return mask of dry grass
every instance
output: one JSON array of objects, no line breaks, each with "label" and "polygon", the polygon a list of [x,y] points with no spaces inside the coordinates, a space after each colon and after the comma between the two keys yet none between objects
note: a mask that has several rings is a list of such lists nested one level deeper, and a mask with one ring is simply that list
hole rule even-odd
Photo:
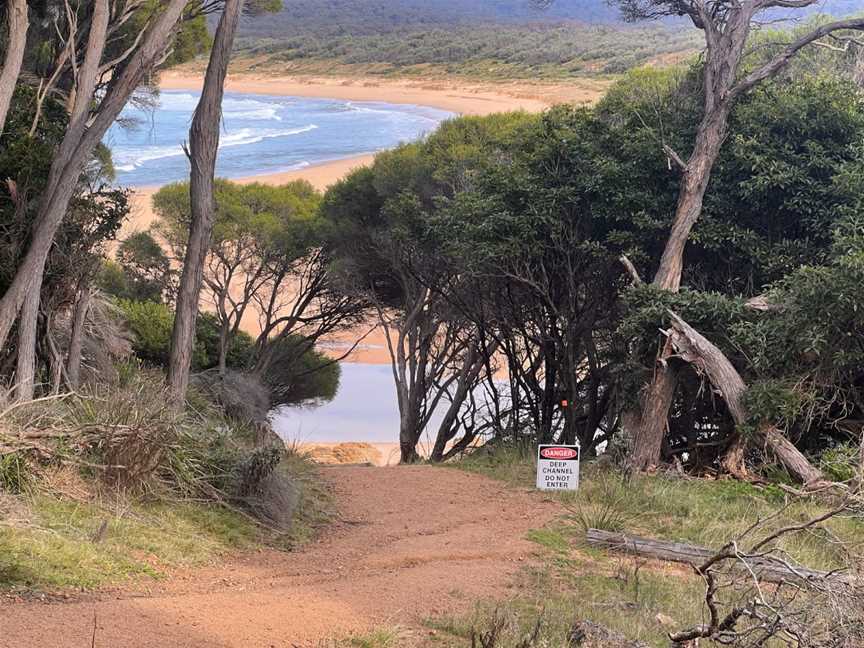
[{"label": "dry grass", "polygon": [[[783,508],[782,513],[765,525],[764,534],[784,525],[800,523],[828,510],[830,506],[815,499],[794,501],[784,508],[788,496],[777,487],[760,488],[735,481],[708,481],[656,475],[628,477],[587,463],[579,492],[550,495],[563,503],[565,513],[547,527],[530,532],[529,538],[543,548],[541,565],[524,569],[516,586],[518,595],[506,601],[480,601],[471,611],[455,617],[430,619],[427,624],[438,633],[437,646],[469,647],[471,632],[486,628],[496,618],[504,615],[500,648],[515,648],[533,631],[539,617],[544,620],[535,646],[567,646],[567,634],[575,621],[586,618],[620,633],[630,640],[665,647],[669,645],[668,632],[706,621],[705,582],[686,566],[615,555],[584,545],[585,528],[592,527],[718,548],[759,519],[765,519]],[[850,559],[864,555],[864,519],[859,511],[851,511],[829,521],[823,528],[788,535],[778,543],[779,550],[794,561],[814,568],[829,569],[849,564]],[[493,451],[481,450],[456,464],[457,468],[481,473],[520,487],[533,487],[535,466],[533,449],[505,447]]]}]

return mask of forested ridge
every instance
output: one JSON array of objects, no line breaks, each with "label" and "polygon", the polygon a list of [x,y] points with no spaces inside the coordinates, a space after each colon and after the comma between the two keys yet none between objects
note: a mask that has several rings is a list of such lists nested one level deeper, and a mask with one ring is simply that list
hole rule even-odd
[{"label": "forested ridge", "polygon": [[[314,406],[337,392],[340,360],[320,352],[330,336],[354,333],[358,346],[372,323],[383,331],[399,421],[392,431],[401,463],[428,466],[392,469],[422,491],[422,473],[442,464],[530,485],[538,444],[580,445],[582,489],[547,500],[558,517],[528,535],[542,549],[511,600],[453,618],[423,616],[420,643],[441,633],[453,647],[526,648],[580,645],[773,645],[840,648],[864,644],[864,209],[863,17],[825,17],[764,29],[764,19],[817,5],[805,0],[620,0],[614,4],[628,20],[687,19],[699,40],[699,54],[675,65],[638,67],[622,74],[598,104],[450,119],[424,138],[380,153],[321,193],[303,179],[277,186],[235,183],[215,177],[225,84],[243,16],[264,20],[282,8],[278,1],[89,0],[78,3],[10,1],[3,8],[0,83],[0,420],[0,587],[99,587],[265,543],[280,552],[307,541],[332,520],[328,496],[304,453],[277,436],[269,418],[275,406]],[[117,239],[131,212],[128,190],[117,185],[105,134],[127,104],[154,105],[159,72],[198,55],[208,61],[184,149],[190,176],[154,194],[155,226]],[[382,497],[382,516],[412,521],[377,541],[394,550],[382,569],[416,568],[412,540],[441,534],[414,497],[409,515]],[[515,513],[502,503],[466,520],[455,506],[443,506],[468,529],[463,565],[477,559],[471,528]],[[617,547],[640,556],[647,546],[690,565],[693,575],[606,552]],[[474,480],[459,489],[422,492],[439,505],[473,497]],[[570,59],[546,58],[541,68],[568,67]],[[251,315],[259,325],[254,338],[240,324]],[[449,560],[453,546],[441,546],[431,560]],[[339,534],[365,525],[342,519]]]},{"label": "forested ridge", "polygon": [[[281,11],[264,19],[248,19],[240,28],[237,45],[244,56],[261,57],[255,65],[277,71],[281,68],[317,73],[326,72],[326,61],[333,61],[375,74],[405,74],[444,73],[484,78],[561,78],[590,75],[617,74],[636,66],[680,59],[698,52],[701,37],[689,21],[671,15],[657,21],[635,23],[626,21],[621,9],[605,0],[538,2],[527,0],[487,0],[479,3],[460,0],[405,1],[385,0],[329,0],[325,2],[301,1],[287,2]],[[815,13],[846,16],[863,10],[860,0],[834,0],[790,12],[777,18],[799,20]],[[768,25],[774,22],[772,15],[765,20]]]},{"label": "forested ridge", "polygon": [[244,55],[265,56],[265,66],[300,65],[329,60],[375,70],[376,75],[431,67],[444,72],[483,77],[567,76],[577,74],[617,73],[658,56],[693,52],[699,41],[692,29],[680,20],[665,25],[627,26],[621,19],[620,11],[604,2],[557,2],[547,6],[525,0],[480,3],[440,0],[429,3],[351,0],[325,2],[287,2],[282,11],[263,20],[249,19],[241,28],[237,44]]}]

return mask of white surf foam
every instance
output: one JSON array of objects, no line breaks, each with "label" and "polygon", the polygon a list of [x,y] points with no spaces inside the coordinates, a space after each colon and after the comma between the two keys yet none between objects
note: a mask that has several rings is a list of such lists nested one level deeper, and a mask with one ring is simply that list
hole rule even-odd
[{"label": "white surf foam", "polygon": [[[181,145],[174,146],[159,146],[133,149],[115,148],[113,152],[115,163],[115,169],[122,172],[130,172],[147,162],[173,157],[182,156],[184,153]],[[255,144],[268,139],[293,136],[314,130],[319,127],[315,124],[310,124],[305,126],[291,129],[266,129],[242,128],[235,132],[223,135],[220,139],[220,148],[225,148]]]}]

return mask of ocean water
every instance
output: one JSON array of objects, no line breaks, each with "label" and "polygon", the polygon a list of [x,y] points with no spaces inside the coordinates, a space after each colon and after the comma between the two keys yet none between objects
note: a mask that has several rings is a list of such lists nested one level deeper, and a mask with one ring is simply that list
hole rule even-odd
[{"label": "ocean water", "polygon": [[[445,111],[422,106],[326,99],[226,93],[223,102],[223,121],[217,168],[219,177],[233,178],[294,170],[318,163],[392,148],[400,143],[417,139],[434,130],[440,122],[453,115]],[[105,142],[112,150],[118,183],[127,186],[159,185],[188,178],[189,165],[183,151],[199,93],[180,91],[162,91],[157,109],[148,110],[128,105],[122,114],[122,123],[115,124],[106,135]]]}]

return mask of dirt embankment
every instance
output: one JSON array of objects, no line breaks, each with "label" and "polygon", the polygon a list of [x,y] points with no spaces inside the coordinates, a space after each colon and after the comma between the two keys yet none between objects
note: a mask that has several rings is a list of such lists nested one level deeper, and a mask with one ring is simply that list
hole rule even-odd
[{"label": "dirt embankment", "polygon": [[64,603],[0,603],[0,648],[64,648],[92,646],[105,648],[160,647],[182,648],[320,646],[322,641],[387,624],[419,629],[422,619],[442,613],[469,611],[475,598],[506,598],[513,574],[532,557],[535,547],[524,538],[527,531],[547,523],[557,508],[532,492],[517,492],[489,479],[449,469],[422,466],[390,468],[338,467],[322,469],[323,477],[335,486],[341,519],[308,548],[290,555],[269,550],[243,556],[213,567],[177,574],[146,589],[127,589],[102,593]]}]

